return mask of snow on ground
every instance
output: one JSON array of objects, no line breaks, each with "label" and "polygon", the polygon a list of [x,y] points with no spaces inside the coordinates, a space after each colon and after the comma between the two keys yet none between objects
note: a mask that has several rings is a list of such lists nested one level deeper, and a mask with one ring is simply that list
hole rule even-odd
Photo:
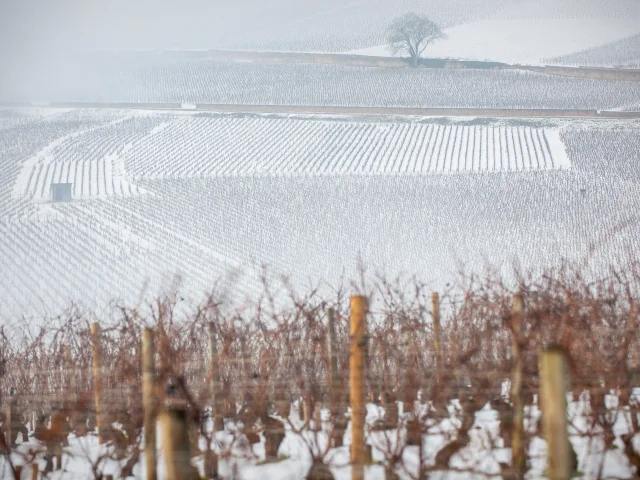
[{"label": "snow on ground", "polygon": [[[51,185],[55,183],[72,183],[74,198],[94,198],[118,195],[128,195],[141,193],[136,185],[131,184],[127,179],[123,161],[118,156],[130,148],[130,144],[120,144],[116,135],[109,140],[98,134],[101,130],[111,128],[135,119],[131,116],[124,116],[95,129],[82,130],[56,140],[30,158],[24,161],[20,172],[14,184],[13,195],[18,198],[28,197],[36,201],[51,199]],[[91,139],[87,142],[87,136]]]},{"label": "snow on ground", "polygon": [[44,117],[63,114],[70,112],[74,109],[66,108],[53,108],[44,104],[40,106],[35,105],[31,107],[8,107],[2,108],[2,112],[14,112],[15,114],[34,117]]},{"label": "snow on ground", "polygon": [[[68,136],[98,121],[113,122],[112,116],[87,117],[78,124],[76,113],[39,119],[35,124],[9,123],[0,133],[0,142],[6,146],[0,164],[0,270],[7,273],[0,281],[0,291],[7,300],[0,306],[0,316],[7,319],[58,314],[74,300],[101,310],[113,299],[128,305],[167,291],[176,275],[181,277],[180,290],[189,305],[198,304],[218,279],[232,285],[240,303],[260,290],[255,281],[263,263],[274,273],[290,275],[296,287],[323,279],[335,285],[341,272],[355,272],[358,256],[374,272],[411,272],[438,286],[455,278],[459,265],[478,272],[487,264],[506,268],[517,257],[524,268],[554,264],[561,258],[582,259],[590,244],[626,222],[638,210],[640,174],[638,122],[617,120],[431,119],[334,119],[206,115],[184,112],[137,117],[75,137]],[[126,172],[148,195],[81,197],[64,204],[38,203],[11,195],[23,162],[45,149],[58,138],[67,138],[70,143],[58,144],[58,155],[85,159],[95,172],[100,159],[124,145],[134,145],[121,155]],[[608,265],[620,251],[637,251],[640,230],[633,221],[626,230],[599,248],[595,263]],[[474,170],[463,174],[424,174],[427,165],[445,169],[453,160]],[[365,159],[368,171],[387,174],[362,174]],[[304,147],[290,145],[296,137]],[[292,166],[306,173],[295,175]],[[332,170],[344,174],[325,175]]]},{"label": "snow on ground", "polygon": [[252,175],[428,174],[543,170],[569,168],[570,162],[556,129],[517,126],[443,125],[433,121],[425,123],[357,122],[271,118],[198,117],[177,115],[167,122],[159,123],[162,117],[121,139],[117,131],[105,136],[101,131],[128,121],[134,123],[135,119],[124,117],[96,130],[76,133],[55,141],[24,162],[15,182],[13,192],[14,198],[27,198],[37,202],[51,199],[51,184],[71,182],[73,199],[104,198],[145,193],[131,179],[144,179]]},{"label": "snow on ground", "polygon": [[[584,18],[562,19],[491,19],[461,24],[445,30],[448,37],[429,46],[423,55],[426,57],[497,61],[514,64],[539,64],[546,58],[561,56],[603,45],[640,33],[640,23],[634,18]],[[350,51],[345,53],[376,56],[391,56],[387,44],[374,47]]]},{"label": "snow on ground", "polygon": [[[258,444],[248,447],[235,436],[236,428],[231,422],[226,422],[226,430],[215,434],[214,451],[233,453],[219,457],[219,473],[225,478],[231,478],[235,469],[243,480],[271,478],[298,480],[305,477],[312,462],[310,450],[320,451],[326,448],[328,425],[328,411],[323,412],[322,427],[318,433],[307,430],[300,433],[303,424],[294,407],[285,426],[285,438],[280,447],[278,461],[265,463],[264,437]],[[613,449],[604,451],[602,437],[584,438],[576,428],[585,428],[590,421],[587,404],[581,396],[573,402],[571,394],[568,398],[569,438],[578,457],[578,468],[585,479],[602,478],[633,478],[633,471],[621,447],[620,436],[629,432],[628,414],[619,410],[616,403],[610,404],[611,413],[616,415],[614,433],[618,438]],[[509,463],[511,455],[510,449],[501,446],[499,414],[487,404],[475,414],[474,427],[469,431],[470,439],[469,444],[453,456],[450,465],[461,470],[472,469],[478,478],[501,478],[499,462]],[[72,434],[69,438],[69,445],[63,449],[62,469],[54,471],[48,478],[59,480],[88,480],[94,478],[92,470],[117,477],[127,459],[112,460],[113,446],[99,445],[94,435],[78,437]],[[385,449],[395,449],[396,442],[405,435],[395,430],[368,431],[365,442],[372,446],[373,464],[365,468],[365,478],[372,480],[384,480]],[[459,426],[459,419],[455,413],[459,404],[455,399],[449,407],[450,417],[431,425],[423,436],[425,461],[433,465],[437,453]],[[531,461],[528,478],[545,478],[547,446],[530,420],[541,418],[537,405],[525,407],[525,426],[533,436],[528,450]],[[344,447],[331,449],[324,461],[330,465],[336,480],[352,478],[348,450],[352,431],[347,427]],[[23,475],[31,476],[30,462],[25,461],[33,456],[28,452],[42,452],[44,445],[31,437],[27,442],[21,443],[11,456],[14,465],[24,465]],[[401,480],[408,479],[417,473],[418,447],[408,446],[403,450],[403,462],[406,472],[401,467],[397,471]],[[167,474],[163,452],[163,439],[159,429],[156,446],[158,454],[158,480],[166,480]],[[445,480],[470,478],[470,473],[447,471],[433,471],[430,477]],[[367,404],[367,425],[372,426],[384,413],[384,409],[374,404]],[[146,471],[143,453],[133,470],[134,478],[145,478]],[[8,474],[8,466],[4,458],[0,458],[0,475],[4,479]],[[192,464],[203,473],[203,456],[193,457]],[[35,454],[41,472],[46,465],[43,453]],[[203,435],[199,441],[201,450],[206,450],[207,439]],[[211,433],[211,423],[205,426]],[[616,397],[608,396],[615,401]]]},{"label": "snow on ground", "polygon": [[182,178],[249,175],[330,175],[353,174],[375,175],[386,174],[451,174],[467,172],[531,171],[570,168],[570,163],[557,130],[519,126],[442,125],[434,121],[422,123],[356,122],[262,118],[202,117],[187,117],[173,123],[170,129],[138,139],[122,157],[131,176],[136,179]]},{"label": "snow on ground", "polygon": [[58,161],[53,157],[45,157],[41,159],[34,157],[26,161],[16,182],[16,195],[30,198],[35,201],[46,201],[51,199],[51,186],[55,183],[72,183],[72,196],[77,199],[100,198],[117,195],[124,196],[143,193],[138,187],[127,179],[122,160],[114,155],[107,155],[99,160],[75,159],[67,161]]},{"label": "snow on ground", "polygon": [[635,35],[608,44],[572,53],[573,54],[548,59],[545,63],[556,65],[583,66],[626,68],[640,68],[640,35]]},{"label": "snow on ground", "polygon": [[147,103],[175,103],[300,106],[388,107],[450,107],[514,109],[520,108],[595,109],[607,110],[638,102],[640,98],[640,83],[553,76],[529,72],[505,70],[384,68],[313,64],[241,63],[208,59],[174,61],[158,58],[155,64],[136,67],[131,62],[115,59],[106,65],[98,58],[90,58],[84,62],[46,72],[0,90],[0,101],[27,101],[34,96],[48,98],[52,101]]}]

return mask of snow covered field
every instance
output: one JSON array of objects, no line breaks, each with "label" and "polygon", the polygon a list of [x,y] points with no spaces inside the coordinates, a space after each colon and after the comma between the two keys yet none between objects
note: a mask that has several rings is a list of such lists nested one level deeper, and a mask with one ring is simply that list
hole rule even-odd
[{"label": "snow covered field", "polygon": [[587,66],[606,67],[629,68],[640,69],[640,35],[637,35],[601,46],[586,49],[566,55],[547,59],[545,63],[575,66]]},{"label": "snow covered field", "polygon": [[227,118],[188,117],[173,122],[160,132],[142,137],[122,154],[122,161],[128,166],[127,170],[135,179],[206,177],[224,175],[324,175],[363,174],[370,175],[518,171],[568,168],[570,164],[556,130],[535,128],[499,126],[493,127],[428,124],[358,122],[256,118]]},{"label": "snow covered field", "polygon": [[131,117],[123,117],[101,127],[72,133],[53,142],[34,156],[24,162],[20,173],[14,186],[14,197],[28,196],[35,200],[50,200],[51,196],[50,188],[53,183],[72,183],[73,187],[72,193],[75,198],[94,198],[117,195],[130,195],[140,193],[137,186],[127,181],[124,163],[118,156],[131,147],[131,142],[144,130],[139,126],[151,128],[154,120],[139,119],[136,125]]},{"label": "snow covered field", "polygon": [[63,64],[51,70],[32,75],[20,82],[11,82],[8,77],[0,77],[0,101],[31,101],[35,100],[96,102],[189,103],[281,105],[497,108],[623,109],[640,102],[640,82],[601,80],[552,76],[529,72],[505,70],[460,70],[358,67],[311,64],[268,64],[210,60],[171,60],[164,57],[150,56],[141,61],[125,56],[96,56],[79,63]]},{"label": "snow covered field", "polygon": [[[600,245],[592,266],[609,263],[628,247],[636,251],[640,230],[632,218],[639,205],[638,122],[629,121],[484,120],[479,123],[468,120],[365,121],[219,116],[215,115],[74,111],[43,117],[4,117],[0,122],[2,149],[0,196],[0,265],[6,274],[0,279],[1,315],[53,313],[74,299],[91,306],[105,306],[113,298],[135,303],[140,295],[152,295],[170,287],[176,273],[182,275],[185,300],[197,302],[219,276],[241,297],[259,288],[251,279],[264,263],[304,284],[321,279],[334,282],[344,269],[353,273],[358,255],[374,269],[414,272],[437,284],[451,279],[460,264],[479,270],[487,263],[506,267],[516,257],[525,266],[548,265],[563,257],[578,259],[587,253],[592,242]],[[92,166],[91,192],[104,171],[92,167],[117,155],[124,168],[123,180],[139,187],[139,195],[84,195],[85,187],[76,186],[76,200],[67,204],[43,203],[37,188],[16,196],[16,185],[23,187],[31,159],[42,159],[44,165]],[[480,171],[484,149],[498,159],[502,152],[512,152],[510,164],[489,163]],[[456,175],[451,160],[467,158],[467,170]],[[295,147],[288,139],[303,135],[307,139]],[[370,175],[360,175],[365,161],[371,163]],[[603,240],[611,230],[618,232],[613,239]],[[36,184],[42,193],[45,179]]]},{"label": "snow covered field", "polygon": [[13,197],[48,202],[51,197],[50,186],[54,183],[73,183],[73,198],[82,199],[135,195],[143,192],[135,181],[141,179],[271,175],[290,176],[362,174],[366,175],[459,173],[468,172],[512,172],[569,168],[570,163],[557,129],[499,126],[469,126],[463,124],[364,122],[252,117],[242,118],[213,116],[153,115],[139,114],[121,118],[104,126],[74,133],[55,141],[24,162],[13,187]]},{"label": "snow covered field", "polygon": [[[513,64],[543,64],[545,60],[570,54],[616,42],[640,33],[640,22],[635,18],[537,18],[515,19],[488,19],[457,25],[444,30],[448,38],[436,42],[425,50],[424,57],[495,61]],[[388,46],[383,44],[379,46],[349,51],[350,54],[381,56],[391,56]]]}]

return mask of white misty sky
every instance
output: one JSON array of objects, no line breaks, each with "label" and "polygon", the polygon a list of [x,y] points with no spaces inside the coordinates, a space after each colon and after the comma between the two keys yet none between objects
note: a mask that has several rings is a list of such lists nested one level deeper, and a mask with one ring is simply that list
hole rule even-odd
[{"label": "white misty sky", "polygon": [[1,48],[6,51],[15,51],[18,46],[22,54],[59,51],[76,48],[122,49],[127,48],[209,48],[217,38],[222,38],[226,35],[237,35],[240,28],[250,32],[284,22],[288,18],[303,18],[307,13],[319,8],[324,9],[340,2],[333,0],[308,0],[122,0],[0,0],[0,30]]}]

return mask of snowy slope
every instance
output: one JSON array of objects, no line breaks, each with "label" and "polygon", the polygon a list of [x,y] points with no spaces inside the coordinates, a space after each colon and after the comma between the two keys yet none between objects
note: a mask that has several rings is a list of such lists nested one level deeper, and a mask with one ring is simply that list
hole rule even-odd
[{"label": "snowy slope", "polygon": [[474,172],[525,171],[566,168],[571,165],[555,129],[500,126],[479,126],[399,123],[349,122],[292,119],[188,117],[175,122],[161,133],[140,138],[122,156],[128,172],[136,179],[205,177],[231,175],[333,175],[356,174],[374,175],[397,174],[433,174]]},{"label": "snowy slope", "polygon": [[[640,33],[640,22],[635,18],[548,18],[538,19],[527,18],[523,19],[490,19],[462,24],[446,29],[447,39],[438,41],[428,47],[422,56],[429,57],[495,61],[513,64],[539,64],[550,58],[563,56],[615,42]],[[349,51],[350,54],[389,56],[390,52],[386,44],[381,46]]]},{"label": "snowy slope", "polygon": [[[113,299],[132,304],[168,289],[178,274],[186,302],[199,301],[220,277],[240,299],[259,288],[256,275],[263,263],[303,284],[323,279],[333,284],[344,270],[354,272],[358,256],[373,270],[414,272],[435,283],[450,281],[460,263],[477,272],[487,263],[505,267],[516,257],[523,266],[547,266],[560,258],[581,259],[593,242],[600,244],[593,267],[614,261],[620,251],[636,252],[640,230],[629,219],[639,207],[640,187],[638,127],[634,122],[544,121],[484,121],[474,125],[465,120],[402,122],[345,122],[300,119],[155,114],[150,122],[140,119],[119,123],[117,130],[97,129],[94,134],[110,132],[102,143],[121,145],[122,127],[134,131],[130,149],[122,154],[125,171],[145,193],[138,195],[81,196],[69,204],[53,204],[11,195],[22,164],[44,147],[33,150],[28,142],[2,161],[8,166],[1,177],[0,268],[5,273],[0,280],[0,316],[54,314],[75,300],[89,307],[104,307]],[[92,133],[76,136],[60,153],[73,152],[95,164]],[[22,122],[7,123],[0,136],[5,146],[27,129]],[[34,121],[46,134],[56,115]],[[467,160],[467,169],[456,174],[451,160]],[[602,242],[611,230],[620,231],[615,237]],[[113,117],[100,117],[103,125],[114,121]],[[61,113],[58,123],[72,117]],[[69,133],[61,128],[58,139]],[[363,173],[364,164],[373,175]],[[87,130],[82,122],[77,131]]]}]

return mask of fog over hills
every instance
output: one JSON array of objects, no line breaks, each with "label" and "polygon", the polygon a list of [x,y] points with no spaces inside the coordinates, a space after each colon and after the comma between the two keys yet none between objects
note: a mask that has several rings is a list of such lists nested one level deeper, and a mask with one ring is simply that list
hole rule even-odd
[{"label": "fog over hills", "polygon": [[400,13],[413,10],[426,14],[445,27],[487,18],[620,18],[637,18],[640,14],[640,2],[632,0],[617,0],[610,2],[595,0],[532,1],[526,0],[454,0],[443,2],[432,0],[356,0],[352,1],[330,0],[318,1],[271,0],[267,2],[255,0],[224,1],[188,0],[85,1],[81,0],[3,0],[0,5],[0,48],[6,52],[47,55],[77,49],[166,49],[251,48],[309,50],[337,50],[341,43],[346,49],[369,47],[375,45],[390,18]]}]

